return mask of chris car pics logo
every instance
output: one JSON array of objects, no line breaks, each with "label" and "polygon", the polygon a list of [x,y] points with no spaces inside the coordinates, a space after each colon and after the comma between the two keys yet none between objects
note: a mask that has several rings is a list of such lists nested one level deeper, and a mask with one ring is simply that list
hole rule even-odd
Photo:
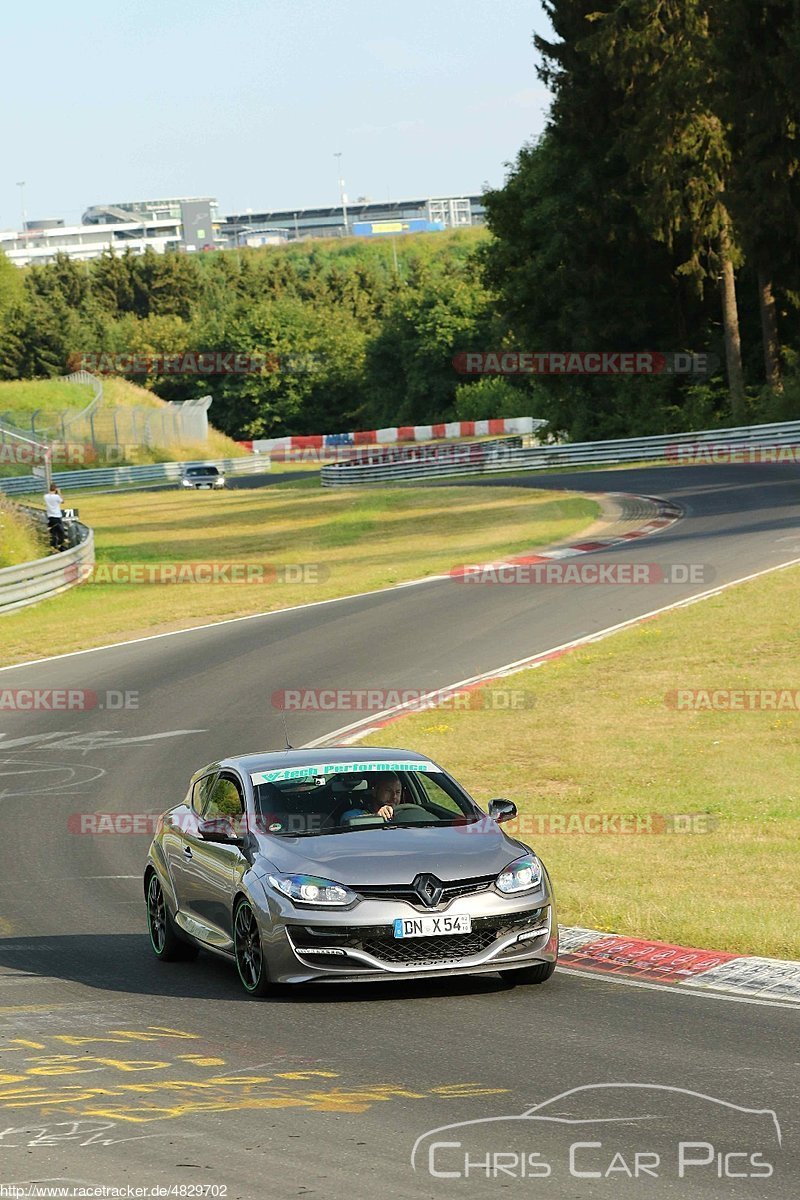
[{"label": "chris car pics logo", "polygon": [[746,1106],[688,1089],[658,1084],[609,1082],[575,1087],[543,1101],[518,1114],[474,1119],[431,1129],[416,1139],[410,1157],[414,1173],[434,1179],[507,1187],[513,1179],[546,1188],[548,1182],[562,1185],[592,1187],[591,1196],[619,1196],[621,1187],[635,1181],[652,1188],[655,1179],[687,1196],[695,1188],[718,1188],[719,1196],[773,1195],[782,1167],[783,1140],[778,1116],[772,1108]]}]

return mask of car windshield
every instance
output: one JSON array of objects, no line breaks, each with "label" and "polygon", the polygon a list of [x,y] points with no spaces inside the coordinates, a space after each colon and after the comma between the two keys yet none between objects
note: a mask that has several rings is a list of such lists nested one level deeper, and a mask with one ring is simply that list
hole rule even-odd
[{"label": "car windshield", "polygon": [[191,476],[206,475],[218,475],[219,473],[218,469],[213,466],[207,467],[203,466],[201,467],[192,467],[187,469],[186,474]]},{"label": "car windshield", "polygon": [[405,827],[428,827],[473,823],[481,818],[481,812],[457,786],[440,772],[433,774],[417,770],[380,771],[360,770],[344,773],[325,773],[258,783],[254,787],[256,823],[259,830],[273,836],[294,837]]}]

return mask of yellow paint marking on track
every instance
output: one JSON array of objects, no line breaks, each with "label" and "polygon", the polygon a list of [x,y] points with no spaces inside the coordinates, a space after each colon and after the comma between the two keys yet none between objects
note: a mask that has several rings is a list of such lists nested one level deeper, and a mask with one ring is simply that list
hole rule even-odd
[{"label": "yellow paint marking on track", "polygon": [[66,1005],[48,1004],[50,1005],[34,1005],[0,1006],[0,1013],[9,1012],[49,1012],[70,1006]]},{"label": "yellow paint marking on track", "polygon": [[[510,1089],[485,1087],[475,1082],[455,1082],[414,1090],[400,1082],[357,1083],[346,1087],[339,1071],[304,1067],[261,1075],[228,1067],[224,1059],[206,1051],[177,1046],[174,1041],[201,1040],[200,1035],[169,1027],[149,1026],[143,1029],[102,1029],[94,1035],[47,1034],[43,1042],[11,1037],[3,1051],[20,1057],[4,1060],[0,1079],[0,1109],[36,1109],[41,1113],[65,1113],[82,1118],[104,1118],[138,1125],[210,1112],[293,1109],[352,1114],[364,1113],[379,1101],[499,1095]],[[125,1045],[128,1053],[156,1050],[160,1058],[110,1057],[108,1043]],[[198,1068],[201,1078],[172,1077],[153,1079],[152,1073],[177,1069],[193,1074]],[[94,1073],[95,1080],[62,1082],[61,1078]],[[50,1006],[20,1006],[12,1011],[50,1011]],[[180,1048],[187,1050],[170,1061],[169,1053]],[[63,1053],[64,1046],[81,1049],[83,1053]],[[45,1044],[58,1042],[58,1054]],[[146,1080],[136,1079],[142,1072],[152,1076]]]},{"label": "yellow paint marking on track", "polygon": [[200,1055],[191,1054],[189,1055],[178,1055],[177,1057],[180,1061],[184,1061],[192,1065],[198,1066],[226,1066],[225,1059],[217,1057],[207,1057]]},{"label": "yellow paint marking on track", "polygon": [[[370,1084],[356,1088],[332,1087],[324,1089],[295,1091],[288,1086],[275,1083],[275,1078],[231,1075],[204,1080],[174,1079],[156,1082],[115,1083],[107,1087],[68,1085],[53,1090],[7,1077],[7,1084],[18,1083],[0,1090],[0,1102],[9,1108],[69,1106],[68,1111],[84,1117],[99,1117],[139,1124],[209,1112],[290,1109],[301,1108],[318,1112],[363,1113],[377,1103],[397,1099],[449,1098],[503,1094],[510,1090],[505,1088],[487,1088],[468,1082],[443,1085],[416,1092],[397,1084]],[[335,1078],[335,1072],[319,1072]],[[133,1097],[143,1099],[138,1104]]]}]

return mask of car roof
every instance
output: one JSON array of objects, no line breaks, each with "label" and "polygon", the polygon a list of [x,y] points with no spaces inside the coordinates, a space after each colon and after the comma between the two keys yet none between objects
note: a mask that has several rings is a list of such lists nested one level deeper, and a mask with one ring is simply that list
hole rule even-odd
[{"label": "car roof", "polygon": [[301,765],[314,766],[325,764],[383,762],[400,764],[404,762],[431,762],[428,757],[415,751],[395,748],[377,747],[337,747],[319,749],[284,749],[279,751],[230,756],[199,770],[195,775],[205,774],[208,770],[233,768],[246,775],[255,772],[288,768]]}]

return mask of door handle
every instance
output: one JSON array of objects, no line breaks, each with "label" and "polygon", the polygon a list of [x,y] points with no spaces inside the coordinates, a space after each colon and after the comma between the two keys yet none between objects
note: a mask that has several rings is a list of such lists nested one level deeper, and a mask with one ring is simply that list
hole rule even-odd
[{"label": "door handle", "polygon": [[190,846],[186,845],[183,851],[184,855],[189,859],[193,858],[192,850]]}]

